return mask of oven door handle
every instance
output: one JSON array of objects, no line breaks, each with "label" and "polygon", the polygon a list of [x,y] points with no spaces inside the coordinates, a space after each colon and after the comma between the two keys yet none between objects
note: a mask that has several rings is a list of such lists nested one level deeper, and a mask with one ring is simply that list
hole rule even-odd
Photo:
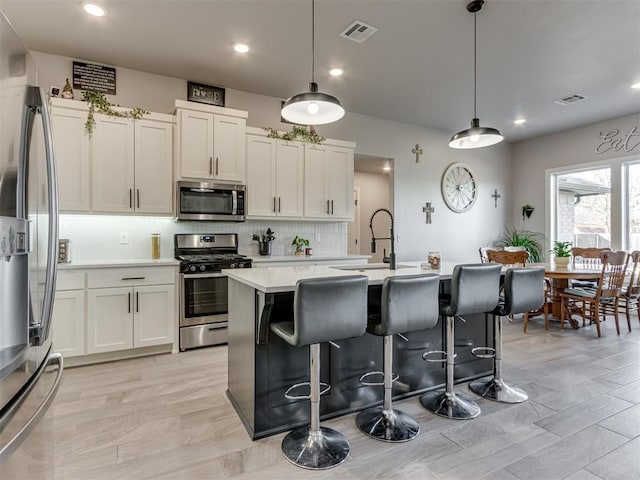
[{"label": "oven door handle", "polygon": [[226,277],[226,275],[219,273],[201,274],[203,273],[195,273],[193,274],[181,274],[182,278],[187,279],[209,278],[219,278]]}]

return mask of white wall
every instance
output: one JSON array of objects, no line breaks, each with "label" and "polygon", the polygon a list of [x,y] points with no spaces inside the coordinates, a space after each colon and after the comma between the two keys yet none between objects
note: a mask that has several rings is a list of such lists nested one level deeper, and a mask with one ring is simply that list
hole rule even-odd
[{"label": "white wall", "polygon": [[[545,136],[518,143],[513,146],[512,175],[513,189],[511,217],[513,224],[518,227],[543,233],[547,230],[545,208],[546,201],[545,190],[545,176],[547,170],[556,168],[617,159],[640,159],[640,144],[630,152],[610,150],[604,153],[598,154],[595,149],[603,141],[599,134],[616,129],[625,135],[635,126],[640,134],[640,114],[635,114]],[[522,221],[521,208],[526,203],[533,205],[536,209],[530,219]],[[635,145],[640,143],[639,135],[628,145]]]},{"label": "white wall", "polygon": [[[360,197],[359,199],[361,216],[359,237],[361,246],[360,253],[363,254],[372,255],[370,262],[375,264],[383,261],[383,249],[390,253],[389,241],[380,241],[377,245],[377,251],[374,255],[370,253],[370,247],[371,233],[369,227],[369,220],[373,212],[379,208],[386,208],[391,210],[390,176],[387,174],[379,174],[367,172],[354,172],[354,187],[360,187]],[[390,222],[388,215],[381,213],[376,216],[374,223],[374,231],[377,236],[382,237],[388,237]]]},{"label": "white wall", "polygon": [[[337,123],[316,128],[320,134],[327,137],[357,142],[357,153],[394,158],[394,208],[396,231],[399,238],[397,248],[399,260],[425,259],[428,250],[440,250],[445,261],[477,261],[478,246],[489,244],[501,234],[510,209],[505,206],[510,205],[511,145],[503,143],[493,147],[470,151],[453,150],[448,147],[448,141],[452,133],[350,113]],[[174,99],[186,99],[186,80],[160,76],[117,67],[117,85],[118,95],[110,98],[112,102],[127,107],[139,106],[151,111],[166,113],[172,112]],[[461,214],[452,213],[444,204],[440,190],[441,177],[446,167],[455,162],[464,162],[471,166],[475,173],[479,184],[479,199],[471,211]],[[226,106],[248,111],[248,125],[257,127],[268,126],[289,130],[291,125],[280,124],[280,99],[226,88]],[[72,58],[34,52],[40,71],[41,84],[63,86],[65,78],[71,77]],[[426,202],[431,202],[435,209],[432,224],[426,225],[422,208]],[[419,165],[410,150],[417,143],[422,146],[424,154]],[[496,209],[491,196],[495,187],[502,196]],[[199,80],[215,85],[216,78]],[[88,62],[92,59],[75,59]]]}]

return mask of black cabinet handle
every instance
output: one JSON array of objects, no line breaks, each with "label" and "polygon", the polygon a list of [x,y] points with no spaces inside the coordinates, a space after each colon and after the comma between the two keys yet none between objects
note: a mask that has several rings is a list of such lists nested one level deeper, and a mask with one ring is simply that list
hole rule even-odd
[{"label": "black cabinet handle", "polygon": [[281,212],[281,197],[278,197],[278,212]]},{"label": "black cabinet handle", "polygon": [[215,172],[216,178],[219,174],[219,161],[218,157],[216,157],[215,164]]},{"label": "black cabinet handle", "polygon": [[329,210],[330,202],[331,201],[327,200],[327,210],[326,212],[328,216],[330,213],[330,208]]},{"label": "black cabinet handle", "polygon": [[334,202],[335,201],[331,200],[331,213],[333,216],[334,212]]},{"label": "black cabinet handle", "polygon": [[209,166],[209,175],[212,175],[213,173],[213,159],[214,158],[210,157]]},{"label": "black cabinet handle", "polygon": [[138,189],[136,189],[137,206],[137,208],[140,208],[140,190]]},{"label": "black cabinet handle", "polygon": [[131,188],[129,190],[129,208],[133,208],[133,192]]},{"label": "black cabinet handle", "polygon": [[274,195],[273,200],[273,211],[275,214],[276,210],[276,198]]},{"label": "black cabinet handle", "polygon": [[139,292],[136,292],[136,313],[140,312],[139,311]]},{"label": "black cabinet handle", "polygon": [[128,295],[128,313],[131,313],[131,293],[126,294]]}]

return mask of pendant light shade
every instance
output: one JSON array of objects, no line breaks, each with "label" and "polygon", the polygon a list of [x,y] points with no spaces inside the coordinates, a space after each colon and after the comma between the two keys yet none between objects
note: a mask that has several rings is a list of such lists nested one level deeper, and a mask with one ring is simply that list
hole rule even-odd
[{"label": "pendant light shade", "polygon": [[309,92],[301,93],[290,97],[284,104],[281,111],[282,117],[291,122],[306,125],[320,125],[335,122],[344,116],[345,111],[340,102],[337,98],[326,93],[318,92],[318,85],[314,82],[309,83]]},{"label": "pendant light shade", "polygon": [[474,14],[474,117],[471,122],[471,127],[461,131],[453,135],[449,143],[449,147],[457,149],[468,149],[485,147],[499,143],[504,139],[499,130],[489,127],[481,127],[476,111],[477,95],[477,52],[476,13],[481,10],[485,0],[473,0],[467,6],[467,11]]},{"label": "pendant light shade", "polygon": [[305,125],[318,125],[331,123],[336,121],[344,116],[345,111],[340,102],[336,97],[318,91],[318,86],[315,80],[315,0],[312,0],[312,80],[309,84],[309,91],[295,95],[286,100],[282,108],[281,113],[282,117],[290,122]]}]

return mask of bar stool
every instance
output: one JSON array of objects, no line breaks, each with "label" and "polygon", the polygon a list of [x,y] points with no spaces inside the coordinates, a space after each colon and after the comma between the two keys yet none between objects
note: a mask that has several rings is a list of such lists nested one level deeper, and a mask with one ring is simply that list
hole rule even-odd
[{"label": "bar stool", "polygon": [[[513,314],[525,313],[539,308],[545,302],[544,285],[544,277],[545,271],[544,267],[530,267],[526,268],[513,268],[506,271],[504,283],[504,298],[492,311],[494,322],[494,338],[495,348],[485,347],[473,348],[472,353],[479,358],[494,358],[494,376],[488,380],[477,380],[470,383],[469,388],[477,394],[487,399],[505,403],[520,403],[525,401],[529,398],[523,390],[509,386],[502,380],[502,317]],[[479,353],[483,351],[489,354]]]},{"label": "bar stool", "polygon": [[[372,407],[358,414],[356,418],[356,424],[361,431],[375,439],[391,442],[402,442],[412,440],[419,432],[419,426],[415,419],[400,410],[392,409],[392,383],[399,377],[392,372],[393,362],[393,335],[434,328],[438,321],[438,308],[439,276],[430,274],[386,278],[383,285],[381,299],[381,314],[369,317],[368,333],[384,337],[384,372],[368,372],[360,378],[361,384],[369,386],[384,386],[384,401],[383,406]],[[378,383],[364,381],[370,375],[382,375],[384,382]]]},{"label": "bar stool", "polygon": [[[424,360],[434,362],[446,362],[446,386],[445,391],[426,392],[420,399],[421,404],[431,412],[441,416],[453,419],[469,419],[477,417],[480,413],[480,408],[470,396],[453,392],[454,378],[454,360],[456,355],[454,351],[454,327],[455,317],[460,317],[464,315],[483,313],[494,309],[499,302],[499,283],[502,266],[498,264],[486,263],[480,264],[455,265],[451,281],[451,296],[440,304],[440,314],[446,317],[446,351],[430,351],[422,355]],[[429,356],[436,353],[444,355],[444,359],[430,359]]]},{"label": "bar stool", "polygon": [[[342,434],[332,429],[319,426],[319,406],[320,396],[329,390],[330,386],[322,384],[324,390],[320,391],[320,343],[360,336],[364,334],[367,323],[367,292],[368,280],[366,276],[359,275],[301,280],[297,283],[294,296],[294,322],[280,322],[271,324],[270,328],[274,333],[293,346],[310,346],[310,381],[294,385],[285,392],[285,397],[289,399],[309,399],[311,404],[310,425],[291,430],[282,441],[282,450],[286,458],[295,465],[309,469],[324,469],[333,467],[341,463],[347,458],[350,448],[348,441]],[[303,385],[310,385],[310,395],[291,395],[292,390]]]}]

